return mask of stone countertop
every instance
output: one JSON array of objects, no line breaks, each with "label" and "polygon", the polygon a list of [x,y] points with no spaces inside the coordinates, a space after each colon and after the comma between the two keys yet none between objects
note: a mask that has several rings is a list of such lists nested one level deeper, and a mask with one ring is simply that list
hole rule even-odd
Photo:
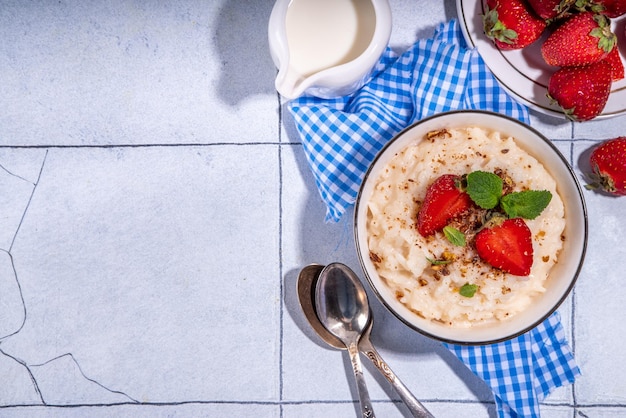
[{"label": "stone countertop", "polygon": [[[276,72],[267,46],[267,23],[273,2],[228,0],[151,2],[110,0],[97,2],[61,1],[4,1],[0,6],[0,368],[0,417],[51,416],[210,416],[303,417],[356,416],[356,391],[346,354],[326,347],[307,324],[296,301],[295,282],[299,269],[310,263],[344,262],[359,272],[349,212],[339,223],[324,223],[325,212],[288,111],[272,85]],[[626,201],[585,190],[590,232],[586,261],[574,291],[560,309],[565,329],[583,374],[573,385],[555,390],[542,404],[542,416],[552,418],[626,416],[625,321],[625,258]],[[406,386],[438,417],[496,416],[490,389],[437,342],[412,332],[371,297],[375,320],[372,341]],[[532,111],[531,124],[557,145],[583,183],[589,149],[604,139],[626,135],[626,116],[575,124]],[[436,24],[457,17],[455,2],[391,1],[394,22],[391,46],[399,51],[432,34]],[[378,417],[409,416],[387,383],[368,365],[364,370]]]}]

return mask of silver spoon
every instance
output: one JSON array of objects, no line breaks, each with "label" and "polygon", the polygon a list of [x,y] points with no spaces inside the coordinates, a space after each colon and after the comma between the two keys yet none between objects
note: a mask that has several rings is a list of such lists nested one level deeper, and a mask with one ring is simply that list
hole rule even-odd
[{"label": "silver spoon", "polygon": [[374,418],[374,414],[366,384],[362,371],[358,348],[358,342],[370,323],[367,295],[359,291],[358,278],[350,271],[345,269],[343,265],[338,263],[332,263],[325,267],[320,274],[316,287],[316,308],[320,321],[330,333],[337,337],[347,347],[356,381],[362,416],[366,418]]},{"label": "silver spoon", "polygon": [[[322,325],[315,309],[315,289],[318,278],[324,266],[316,264],[312,264],[303,268],[298,276],[297,285],[297,291],[300,304],[304,314],[311,326],[321,339],[332,347],[339,349],[346,349],[345,345]],[[378,371],[385,377],[396,391],[411,413],[413,417],[422,418],[432,418],[433,416],[415,397],[386,363],[379,354],[371,342],[370,338],[373,322],[372,316],[370,313],[370,322],[359,342],[359,349],[375,366]]]}]

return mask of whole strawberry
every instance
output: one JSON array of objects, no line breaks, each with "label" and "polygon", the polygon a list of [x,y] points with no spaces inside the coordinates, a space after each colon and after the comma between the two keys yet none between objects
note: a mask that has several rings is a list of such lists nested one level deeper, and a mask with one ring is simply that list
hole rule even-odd
[{"label": "whole strawberry", "polygon": [[605,15],[610,18],[618,17],[626,13],[626,0],[576,0],[576,8],[579,10],[589,10],[601,13]]},{"label": "whole strawberry", "polygon": [[611,90],[612,80],[612,71],[611,66],[605,59],[591,65],[572,67],[564,67],[554,72],[550,78],[548,88],[548,97],[559,105],[567,117],[574,121],[586,121],[594,118],[601,113],[605,106]]},{"label": "whole strawberry", "polygon": [[611,67],[612,78],[613,82],[621,80],[625,77],[625,71],[623,63],[619,54],[619,50],[616,46],[608,55],[605,59],[610,65]]},{"label": "whole strawberry", "polygon": [[590,176],[592,182],[589,186],[590,188],[599,187],[612,194],[623,196],[626,195],[626,137],[619,137],[605,141],[593,150],[590,158],[590,162],[593,173]]},{"label": "whole strawberry", "polygon": [[533,11],[540,17],[545,20],[550,20],[557,19],[565,15],[576,2],[576,0],[528,0],[528,3]]},{"label": "whole strawberry", "polygon": [[619,17],[626,14],[626,0],[597,0],[598,3],[602,5],[604,9],[602,13],[611,18]]},{"label": "whole strawberry", "polygon": [[523,0],[486,0],[487,10],[483,17],[484,31],[487,37],[491,39],[499,49],[504,50],[520,49],[526,47],[540,38],[547,25],[545,21],[536,15]]},{"label": "whole strawberry", "polygon": [[546,39],[541,48],[542,58],[550,65],[561,67],[586,65],[597,62],[605,58],[616,45],[616,37],[610,27],[610,20],[604,15],[591,12],[584,12],[571,16]]}]

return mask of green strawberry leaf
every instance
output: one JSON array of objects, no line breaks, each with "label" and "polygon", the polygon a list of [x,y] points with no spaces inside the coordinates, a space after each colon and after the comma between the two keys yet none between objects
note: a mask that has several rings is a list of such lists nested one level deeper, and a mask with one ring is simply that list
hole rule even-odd
[{"label": "green strawberry leaf", "polygon": [[478,289],[478,285],[466,283],[460,288],[459,292],[461,296],[467,297],[469,298],[473,297]]},{"label": "green strawberry leaf", "polygon": [[610,21],[605,15],[601,14],[594,15],[594,19],[597,23],[599,27],[592,29],[589,35],[598,38],[598,48],[603,50],[608,53],[615,47],[616,43],[616,36],[611,30],[610,25]]},{"label": "green strawberry leaf", "polygon": [[491,9],[483,17],[483,28],[485,33],[490,39],[495,40],[509,44],[513,44],[518,37],[517,31],[507,28],[503,22],[499,19],[499,15],[496,9]]},{"label": "green strawberry leaf", "polygon": [[598,43],[598,47],[608,53],[616,46],[616,37],[615,35],[611,33],[610,35],[601,36]]},{"label": "green strawberry leaf", "polygon": [[472,200],[479,206],[484,209],[491,209],[497,206],[502,193],[503,185],[502,179],[496,175],[492,173],[481,171],[475,171],[467,175],[467,188],[466,190]]},{"label": "green strawberry leaf", "polygon": [[516,31],[511,29],[507,29],[503,30],[500,38],[499,39],[504,42],[510,44],[514,43],[514,42],[518,37],[518,35]]},{"label": "green strawberry leaf", "polygon": [[466,241],[465,236],[461,231],[456,228],[452,227],[448,225],[443,228],[443,231],[445,236],[449,242],[456,246],[463,247],[466,245]]},{"label": "green strawberry leaf", "polygon": [[606,15],[602,14],[595,14],[594,13],[593,18],[596,22],[600,28],[606,28],[610,26],[610,20]]},{"label": "green strawberry leaf", "polygon": [[500,203],[502,208],[510,219],[519,217],[527,219],[535,219],[547,206],[551,200],[552,195],[549,191],[543,190],[525,190],[527,191],[515,192],[503,196]]}]

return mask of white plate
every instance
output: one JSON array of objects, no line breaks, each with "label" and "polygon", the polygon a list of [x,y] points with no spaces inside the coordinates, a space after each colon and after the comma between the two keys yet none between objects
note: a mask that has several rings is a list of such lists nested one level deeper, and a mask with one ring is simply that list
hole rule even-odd
[{"label": "white plate", "polygon": [[[541,55],[540,50],[543,38],[526,48],[520,50],[506,51],[499,50],[484,34],[482,17],[485,13],[482,0],[457,0],[457,10],[462,31],[469,46],[476,48],[491,71],[503,87],[514,97],[531,108],[546,114],[563,117],[563,113],[557,105],[551,105],[546,95],[550,75],[558,68],[547,65]],[[610,96],[604,110],[596,118],[606,118],[626,114],[626,78],[613,83]],[[625,63],[626,51],[626,40],[624,36],[626,25],[626,15],[612,20],[612,26],[620,43],[620,55]]]}]

